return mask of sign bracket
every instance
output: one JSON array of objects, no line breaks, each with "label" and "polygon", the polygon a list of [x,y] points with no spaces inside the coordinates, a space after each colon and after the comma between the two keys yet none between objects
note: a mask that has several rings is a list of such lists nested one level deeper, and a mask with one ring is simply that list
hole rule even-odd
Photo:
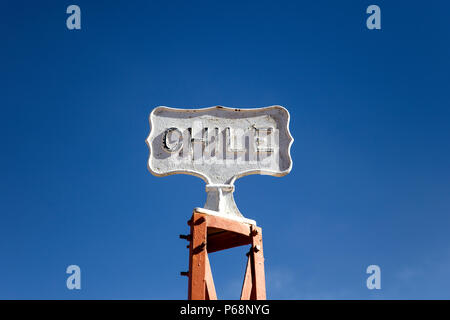
[{"label": "sign bracket", "polygon": [[180,237],[190,242],[189,249],[189,272],[181,274],[189,277],[188,296],[188,300],[218,300],[217,296],[208,254],[225,250],[246,245],[251,245],[251,251],[247,254],[248,260],[241,296],[241,300],[266,300],[266,294],[264,260],[262,234],[262,229],[254,225],[223,217],[210,215],[194,210],[193,216],[188,223],[191,229],[190,235]]}]

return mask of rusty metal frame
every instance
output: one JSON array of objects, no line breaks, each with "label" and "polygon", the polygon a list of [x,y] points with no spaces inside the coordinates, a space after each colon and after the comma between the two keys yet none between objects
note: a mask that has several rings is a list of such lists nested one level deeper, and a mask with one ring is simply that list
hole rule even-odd
[{"label": "rusty metal frame", "polygon": [[190,227],[191,231],[189,236],[179,236],[189,241],[189,272],[181,274],[189,277],[188,296],[188,300],[218,300],[217,296],[208,255],[208,254],[246,245],[251,245],[251,251],[247,254],[248,260],[241,296],[241,300],[266,300],[266,294],[262,229],[252,225],[221,217],[208,215],[194,211],[192,218],[188,223]]}]

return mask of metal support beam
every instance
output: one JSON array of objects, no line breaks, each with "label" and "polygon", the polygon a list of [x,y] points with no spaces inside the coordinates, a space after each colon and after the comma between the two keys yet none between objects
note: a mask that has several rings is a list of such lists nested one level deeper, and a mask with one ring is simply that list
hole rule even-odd
[{"label": "metal support beam", "polygon": [[190,240],[189,277],[189,292],[188,296],[189,300],[217,300],[217,296],[211,269],[208,253],[217,252],[236,247],[246,245],[252,245],[251,249],[248,255],[248,262],[241,295],[241,300],[266,300],[266,293],[264,263],[262,236],[262,230],[256,226],[234,220],[205,214],[194,211],[192,218],[188,223],[191,228],[191,235],[182,238]]}]

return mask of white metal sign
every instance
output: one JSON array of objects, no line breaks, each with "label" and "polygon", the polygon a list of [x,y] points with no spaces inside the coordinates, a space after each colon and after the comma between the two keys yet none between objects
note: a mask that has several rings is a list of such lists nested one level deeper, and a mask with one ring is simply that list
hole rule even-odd
[{"label": "white metal sign", "polygon": [[292,168],[292,161],[290,150],[293,140],[289,130],[290,116],[288,111],[280,106],[276,106],[254,109],[233,109],[218,106],[204,109],[177,109],[165,107],[156,107],[150,115],[151,132],[147,140],[150,151],[148,166],[151,173],[159,177],[177,174],[188,174],[202,178],[206,183],[207,201],[204,207],[200,209],[209,214],[213,214],[254,224],[256,222],[244,218],[237,208],[233,197],[234,183],[237,179],[247,175],[256,174],[269,175],[281,177],[288,174]]}]

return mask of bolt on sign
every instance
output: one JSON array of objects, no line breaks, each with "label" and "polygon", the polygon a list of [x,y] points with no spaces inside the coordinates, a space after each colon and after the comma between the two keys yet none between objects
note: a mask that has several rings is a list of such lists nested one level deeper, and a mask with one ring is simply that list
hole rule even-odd
[{"label": "bolt on sign", "polygon": [[206,181],[207,201],[203,208],[197,208],[196,210],[207,214],[220,216],[256,225],[255,221],[244,218],[235,203],[233,195],[235,189],[234,184],[237,179],[248,175],[257,174],[281,177],[290,173],[293,164],[290,152],[293,141],[289,128],[290,116],[288,110],[280,106],[252,109],[235,109],[218,106],[204,109],[179,109],[164,107],[157,107],[150,113],[150,121],[151,131],[147,141],[150,151],[148,166],[150,172],[159,177],[177,174],[186,174],[196,176]]}]

